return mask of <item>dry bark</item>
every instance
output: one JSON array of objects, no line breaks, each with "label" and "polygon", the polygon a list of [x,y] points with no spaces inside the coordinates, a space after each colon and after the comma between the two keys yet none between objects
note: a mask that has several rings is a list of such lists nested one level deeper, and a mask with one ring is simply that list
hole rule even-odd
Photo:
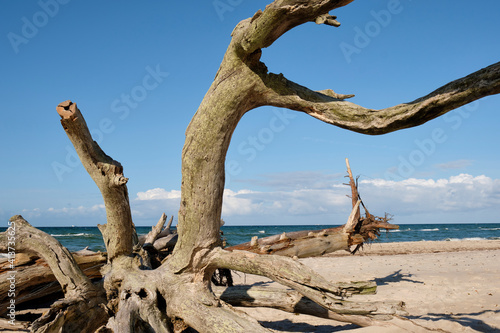
[{"label": "dry bark", "polygon": [[[304,314],[344,322],[354,323],[362,327],[369,326],[383,326],[387,324],[377,321],[369,317],[358,315],[349,315],[341,314],[328,310],[293,290],[254,286],[236,286],[234,287],[214,287],[214,293],[224,301],[234,306],[247,307],[267,307],[281,310],[289,313]],[[360,293],[367,289],[369,294],[376,286],[363,283],[353,287]]]},{"label": "dry bark", "polygon": [[123,176],[123,168],[120,163],[114,160],[103,152],[97,143],[92,138],[90,132],[84,119],[76,105],[70,101],[66,101],[59,104],[56,109],[61,118],[61,123],[68,137],[71,141],[83,165],[100,190],[104,200],[106,211],[107,224],[99,227],[103,235],[104,241],[110,261],[120,255],[128,255],[132,253],[132,249],[136,239],[135,228],[132,221],[127,188],[126,184],[129,180]]},{"label": "dry bark", "polygon": [[[356,184],[354,180],[348,160],[346,160],[348,175],[350,180],[349,184],[351,188],[353,208],[346,224],[339,227],[316,230],[290,232],[258,239],[255,235],[250,242],[237,245],[226,248],[227,251],[241,250],[261,254],[275,254],[284,256],[301,258],[319,256],[339,250],[343,250],[350,251],[351,245],[356,245],[354,253],[362,246],[364,242],[377,238],[380,229],[398,229],[399,226],[388,223],[388,219],[372,216],[361,201]],[[366,213],[366,218],[360,218],[360,205],[364,206]]]},{"label": "dry bark", "polygon": [[[260,106],[269,105],[304,112],[327,123],[365,134],[381,134],[422,124],[449,111],[483,97],[500,93],[500,62],[448,84],[421,98],[381,110],[368,109],[345,101],[350,95],[337,94],[330,90],[314,91],[288,80],[282,75],[271,74],[260,60],[262,51],[289,30],[307,22],[339,26],[338,20],[328,12],[349,3],[353,0],[276,0],[250,18],[238,23],[232,34],[232,39],[215,78],[187,129],[182,156],[181,201],[178,224],[178,239],[173,254],[154,270],[146,254],[139,244],[132,221],[126,184],[122,166],[103,152],[91,137],[82,115],[74,103],[66,100],[57,107],[64,128],[86,169],[101,191],[107,212],[107,224],[100,226],[108,253],[108,262],[102,269],[103,285],[93,285],[77,266],[72,256],[59,245],[51,241],[44,245],[48,235],[35,233],[41,242],[23,242],[27,250],[39,253],[47,262],[65,292],[65,299],[52,307],[51,311],[33,325],[34,331],[45,332],[59,330],[89,332],[102,322],[99,332],[174,332],[188,326],[200,332],[269,332],[254,319],[236,310],[212,293],[209,279],[217,268],[232,269],[268,277],[294,290],[329,311],[343,317],[347,321],[360,324],[375,324],[367,319],[361,322],[359,318],[382,314],[396,315],[402,311],[402,304],[349,303],[344,299],[340,288],[291,258],[222,249],[219,235],[224,184],[224,162],[233,132],[245,113]],[[341,232],[332,234],[342,238],[342,246],[359,244],[377,235],[377,224],[384,223],[367,213],[365,219],[358,218],[356,206],[360,204],[359,196],[349,220]],[[25,233],[20,239],[34,237]],[[74,315],[78,313],[84,313],[78,320]]]},{"label": "dry bark", "polygon": [[[24,253],[17,253],[15,262],[16,270],[16,305],[32,302],[37,303],[39,299],[47,297],[58,296],[62,291],[61,286],[52,272],[46,261],[36,255],[28,255]],[[101,278],[100,268],[106,263],[106,254],[102,253],[96,253],[80,255],[72,252],[75,261],[86,276],[92,280]],[[10,271],[7,266],[7,262],[0,262],[0,315],[3,315],[9,301],[8,294],[8,281],[6,278]]]},{"label": "dry bark", "polygon": [[[16,231],[16,251],[23,252],[36,252],[47,264],[60,285],[64,294],[64,298],[54,303],[49,311],[36,321],[31,328],[33,332],[64,331],[75,331],[82,330],[88,332],[95,330],[103,323],[107,321],[108,315],[102,306],[105,301],[104,293],[102,289],[92,283],[90,279],[84,274],[69,251],[65,248],[53,237],[33,227],[18,214],[10,219],[11,225]],[[4,252],[6,249],[8,232],[0,233],[0,243]]]}]

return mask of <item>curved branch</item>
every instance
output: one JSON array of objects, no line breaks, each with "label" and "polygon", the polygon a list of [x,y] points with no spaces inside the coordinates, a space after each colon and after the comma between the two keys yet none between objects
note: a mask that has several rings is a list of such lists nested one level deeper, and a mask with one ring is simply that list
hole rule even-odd
[{"label": "curved branch", "polygon": [[329,282],[309,268],[299,262],[287,257],[268,255],[257,255],[253,253],[241,251],[230,252],[219,248],[213,251],[214,256],[212,264],[218,268],[224,268],[236,270],[247,273],[265,276],[281,284],[291,288],[310,299],[314,302],[329,310],[339,314],[366,315],[384,314],[388,315],[401,314],[405,313],[403,308],[404,304],[400,302],[395,304],[385,303],[355,303],[344,300],[342,288]]},{"label": "curved branch", "polygon": [[259,74],[266,86],[263,95],[266,99],[265,104],[278,107],[282,107],[304,112],[318,119],[330,124],[353,131],[365,134],[376,135],[383,134],[406,128],[415,127],[440,116],[454,109],[484,97],[500,93],[500,62],[499,62],[464,77],[451,82],[425,96],[408,103],[404,103],[391,107],[379,110],[370,109],[342,100],[352,96],[335,94],[330,90],[316,92],[288,80],[281,75],[270,74]]},{"label": "curved branch", "polygon": [[260,77],[265,86],[256,91],[261,95],[261,104],[287,108],[304,112],[327,123],[364,134],[377,135],[420,125],[447,112],[486,96],[500,93],[500,63],[497,63],[462,78],[449,83],[425,96],[408,103],[404,103],[381,110],[370,109],[342,100],[354,96],[336,94],[332,90],[314,91],[288,80],[281,75],[268,74],[265,65],[259,61],[262,48],[270,46],[273,42],[290,29],[307,22],[313,21],[337,26],[336,17],[328,14],[331,10],[348,4],[353,0],[320,1],[277,0],[267,6],[263,12],[257,12],[253,18],[242,21],[233,32],[232,46],[241,59]]},{"label": "curved branch", "polygon": [[[33,227],[20,215],[16,215],[8,219],[15,228],[16,234],[16,243],[15,247],[18,252],[24,251],[37,253],[47,262],[55,277],[61,286],[66,298],[71,298],[83,295],[97,294],[98,291],[87,276],[84,274],[69,251],[64,247],[55,238],[40,230]],[[7,243],[7,233],[5,232],[0,234],[0,244],[2,249]]]},{"label": "curved branch", "polygon": [[337,18],[327,13],[332,10],[346,5],[354,0],[332,0],[328,1],[320,0],[311,1],[289,0],[276,0],[267,6],[263,12],[259,11],[252,18],[240,22],[233,32],[233,39],[238,40],[242,54],[251,54],[258,50],[269,46],[282,35],[293,28],[307,22],[313,22],[335,26],[341,25],[335,19]]},{"label": "curved branch", "polygon": [[122,165],[104,153],[97,143],[92,138],[86,123],[81,113],[76,104],[68,100],[59,104],[56,109],[61,118],[61,123],[65,131],[72,143],[83,165],[98,187],[103,197],[106,209],[107,221],[107,227],[100,227],[108,253],[108,259],[111,260],[117,256],[123,254],[129,254],[132,252],[134,240],[136,238],[135,229],[133,225],[129,203],[128,192],[126,185],[128,179],[124,177]]},{"label": "curved branch", "polygon": [[[69,251],[64,247],[53,237],[33,227],[20,215],[11,217],[12,226],[16,232],[16,242],[15,247],[17,251],[35,252],[46,261],[63,290],[65,298],[52,304],[50,310],[34,322],[31,328],[32,332],[42,333],[49,330],[65,332],[84,331],[92,332],[103,323],[107,321],[107,314],[103,306],[106,301],[104,290],[94,286],[90,280],[82,271]],[[0,233],[0,249],[7,243],[7,232]]]}]

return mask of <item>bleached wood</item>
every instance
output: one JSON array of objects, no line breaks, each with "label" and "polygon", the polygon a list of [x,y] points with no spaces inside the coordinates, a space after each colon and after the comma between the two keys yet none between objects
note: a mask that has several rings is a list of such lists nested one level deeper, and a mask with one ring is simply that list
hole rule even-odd
[{"label": "bleached wood", "polygon": [[122,254],[128,255],[132,253],[132,249],[136,238],[135,229],[132,220],[129,202],[128,191],[126,185],[128,178],[124,178],[122,165],[104,153],[97,143],[92,138],[84,118],[81,113],[76,104],[68,100],[59,104],[56,109],[61,118],[61,123],[68,137],[72,143],[83,165],[100,190],[105,203],[107,222],[106,227],[100,227],[104,240],[108,255],[109,261]]}]

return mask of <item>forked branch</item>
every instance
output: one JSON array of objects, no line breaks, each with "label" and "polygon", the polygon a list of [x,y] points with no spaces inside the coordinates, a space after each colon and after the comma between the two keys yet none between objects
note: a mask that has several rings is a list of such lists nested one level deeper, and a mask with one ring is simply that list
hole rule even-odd
[{"label": "forked branch", "polygon": [[378,135],[421,125],[450,111],[484,97],[500,93],[500,62],[477,71],[467,76],[451,82],[425,96],[408,103],[404,103],[380,110],[370,109],[342,100],[353,95],[338,95],[329,93],[313,91],[288,80],[281,75],[278,80],[277,75],[270,73],[262,76],[267,88],[264,96],[268,97],[265,104],[303,112],[324,122],[356,132],[372,135]]},{"label": "forked branch", "polygon": [[311,21],[339,26],[335,16],[330,15],[329,11],[346,5],[353,0],[326,1],[322,0],[301,1],[293,0],[275,0],[262,12],[258,12],[253,18],[242,21],[233,31],[232,48],[239,58],[259,76],[262,84],[254,89],[259,95],[260,105],[269,105],[304,112],[324,122],[359,133],[374,135],[383,134],[420,125],[445,113],[481,98],[500,93],[500,62],[477,71],[467,76],[451,82],[425,96],[408,103],[403,103],[381,110],[366,108],[343,100],[354,95],[337,94],[330,90],[315,91],[288,80],[281,74],[268,73],[267,68],[260,60],[262,49],[270,46],[282,35],[294,27]]}]

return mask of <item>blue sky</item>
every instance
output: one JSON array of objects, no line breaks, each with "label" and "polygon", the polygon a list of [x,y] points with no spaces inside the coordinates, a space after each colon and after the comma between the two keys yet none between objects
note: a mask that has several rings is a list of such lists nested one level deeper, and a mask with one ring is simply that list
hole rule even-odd
[{"label": "blue sky", "polygon": [[[185,130],[214,77],[236,24],[266,6],[267,1],[110,1],[42,0],[38,1],[4,1],[0,13],[1,90],[0,107],[1,111],[0,218],[5,224],[11,215],[21,214],[36,226],[93,225],[106,222],[99,191],[78,161],[61,126],[55,109],[58,103],[70,99],[78,104],[94,136],[105,152],[124,165],[135,224],[152,225],[163,212],[177,216],[179,202],[181,155]],[[344,186],[345,158],[349,158],[355,175],[360,175],[360,191],[367,206],[373,214],[393,213],[395,223],[500,222],[499,96],[492,96],[461,108],[419,127],[381,136],[364,136],[328,125],[300,113],[274,108],[260,108],[245,115],[233,137],[226,164],[227,177],[223,216],[227,225],[250,224],[343,224],[349,213],[348,187]],[[315,90],[330,88],[339,93],[357,94],[351,101],[366,107],[381,108],[413,100],[448,82],[499,61],[500,2],[491,0],[473,3],[464,0],[431,2],[404,0],[358,1],[334,12],[343,26],[336,28],[310,23],[292,30],[263,52],[263,59],[271,72],[282,73],[289,79]]]}]

